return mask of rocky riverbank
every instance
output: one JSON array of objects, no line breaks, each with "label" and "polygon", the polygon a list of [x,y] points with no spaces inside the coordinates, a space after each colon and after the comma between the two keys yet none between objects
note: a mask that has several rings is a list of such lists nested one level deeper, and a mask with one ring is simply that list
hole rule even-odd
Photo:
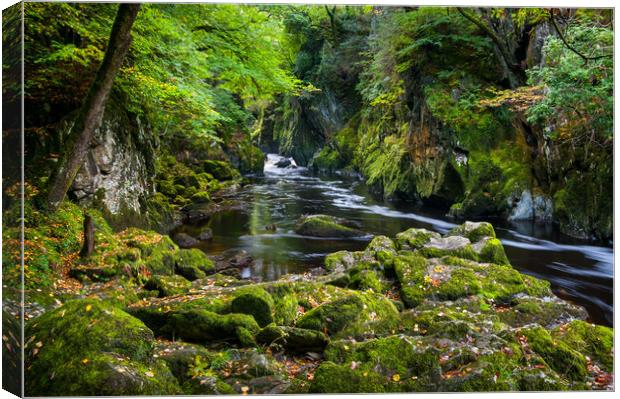
[{"label": "rocky riverbank", "polygon": [[101,243],[89,263],[74,263],[67,274],[81,280],[78,287],[58,285],[53,292],[30,291],[26,300],[40,310],[26,325],[27,395],[100,395],[349,392],[478,391],[612,389],[613,329],[584,322],[586,311],[554,296],[548,282],[521,274],[512,268],[490,224],[468,222],[443,235],[421,229],[410,229],[392,238],[376,236],[363,252],[340,251],[326,257],[323,274],[288,275],[276,281],[257,283],[218,273],[213,261],[198,249],[180,249],[166,236],[133,228],[115,234],[105,230],[97,236]]}]

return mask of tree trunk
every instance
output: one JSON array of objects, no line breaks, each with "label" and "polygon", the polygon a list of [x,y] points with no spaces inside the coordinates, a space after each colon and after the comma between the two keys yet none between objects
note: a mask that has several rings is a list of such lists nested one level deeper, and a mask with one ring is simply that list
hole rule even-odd
[{"label": "tree trunk", "polygon": [[95,244],[94,239],[94,225],[93,220],[91,216],[87,214],[85,214],[84,222],[83,227],[84,225],[84,231],[83,246],[80,252],[80,257],[87,258],[93,253]]},{"label": "tree trunk", "polygon": [[55,211],[59,207],[81,166],[95,131],[100,127],[107,101],[116,75],[121,66],[130,44],[131,38],[131,28],[139,10],[140,4],[120,4],[112,29],[105,55],[102,63],[92,84],[71,130],[70,139],[60,160],[48,194],[48,206],[51,211]]}]

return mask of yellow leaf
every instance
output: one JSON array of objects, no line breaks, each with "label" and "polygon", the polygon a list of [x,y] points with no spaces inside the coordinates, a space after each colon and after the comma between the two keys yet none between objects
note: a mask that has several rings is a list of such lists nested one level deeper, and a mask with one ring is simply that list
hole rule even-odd
[{"label": "yellow leaf", "polygon": [[392,376],[392,380],[396,382],[400,381],[400,376],[399,374],[395,374]]},{"label": "yellow leaf", "polygon": [[91,311],[92,307],[92,305],[90,304],[88,304],[85,309],[87,312]]},{"label": "yellow leaf", "polygon": [[82,363],[85,365],[89,363],[89,359],[88,358],[84,358],[83,360],[82,358]]}]

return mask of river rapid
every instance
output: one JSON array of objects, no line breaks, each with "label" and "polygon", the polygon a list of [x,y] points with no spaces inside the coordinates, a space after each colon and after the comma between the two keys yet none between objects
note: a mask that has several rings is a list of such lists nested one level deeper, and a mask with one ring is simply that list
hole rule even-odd
[{"label": "river rapid", "polygon": [[[269,153],[263,176],[251,177],[252,182],[230,196],[244,204],[243,208],[220,212],[206,223],[213,231],[214,239],[199,246],[209,255],[216,255],[228,250],[246,250],[254,259],[254,264],[242,270],[242,277],[260,280],[274,280],[287,273],[302,273],[321,265],[326,254],[341,250],[362,250],[374,235],[385,235],[393,238],[397,233],[412,227],[424,228],[444,233],[456,225],[443,212],[406,203],[402,204],[380,201],[372,197],[361,180],[349,177],[320,177],[313,175],[305,168],[296,166],[292,158],[290,167],[276,167],[283,158]],[[613,325],[613,248],[593,245],[564,236],[551,225],[541,226],[530,223],[511,224],[490,219],[513,266],[523,273],[549,280],[555,293],[586,308],[593,322],[609,326]],[[293,226],[301,215],[318,213],[332,215],[359,222],[368,236],[352,239],[313,238],[298,235],[293,232]]]}]

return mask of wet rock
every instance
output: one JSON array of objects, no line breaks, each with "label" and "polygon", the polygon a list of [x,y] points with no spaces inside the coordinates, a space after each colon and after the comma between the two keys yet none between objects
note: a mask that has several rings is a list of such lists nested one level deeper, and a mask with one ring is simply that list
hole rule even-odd
[{"label": "wet rock", "polygon": [[291,165],[291,161],[289,158],[285,158],[283,157],[274,163],[274,167],[275,166],[279,168],[285,168]]},{"label": "wet rock", "polygon": [[198,244],[200,242],[195,238],[193,237],[188,234],[181,232],[177,233],[175,233],[172,237],[173,241],[182,248],[190,248]]},{"label": "wet rock", "polygon": [[358,225],[344,219],[326,215],[309,215],[301,218],[294,227],[295,233],[302,235],[318,237],[355,237],[364,235],[364,233],[358,229]]},{"label": "wet rock", "polygon": [[212,240],[213,236],[213,232],[211,228],[207,227],[203,227],[197,236],[197,239],[201,241],[208,241]]},{"label": "wet rock", "polygon": [[508,205],[512,208],[508,217],[508,220],[514,221],[525,220],[533,220],[541,222],[550,221],[553,216],[553,201],[550,197],[542,195],[534,195],[528,190],[524,190],[519,197],[516,198],[512,196],[508,198]]},{"label": "wet rock", "polygon": [[252,256],[245,250],[233,249],[229,249],[218,255],[211,257],[215,262],[216,270],[223,272],[227,269],[233,268],[238,270],[246,267],[250,267],[254,265],[254,260]]}]

